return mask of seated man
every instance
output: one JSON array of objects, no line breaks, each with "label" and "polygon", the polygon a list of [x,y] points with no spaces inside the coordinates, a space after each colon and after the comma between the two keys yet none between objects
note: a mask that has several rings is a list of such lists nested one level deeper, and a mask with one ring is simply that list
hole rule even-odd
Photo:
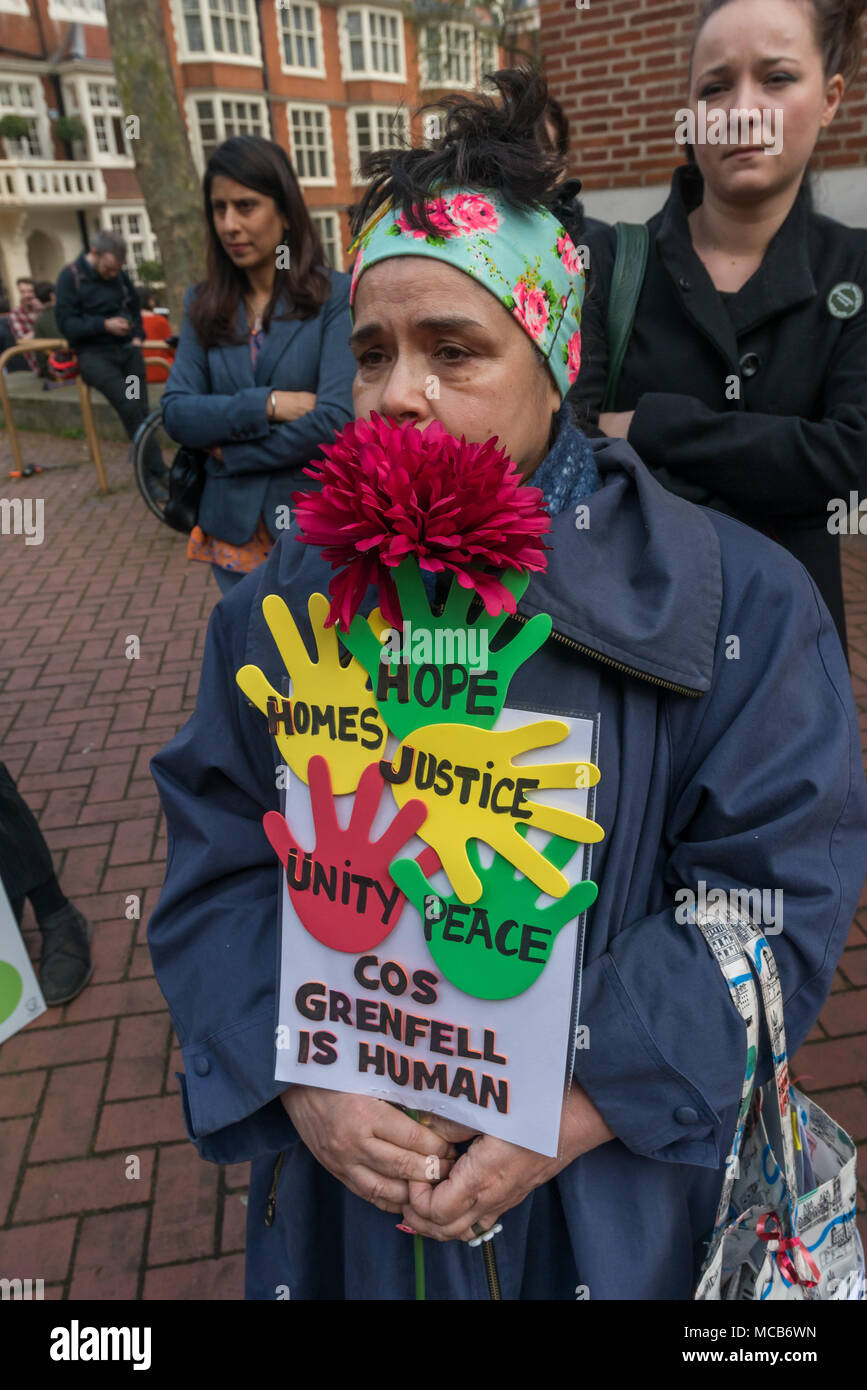
[{"label": "seated man", "polygon": [[[62,270],[57,282],[55,313],[60,331],[77,354],[83,380],[100,391],[114,408],[131,440],[149,412],[145,366],[141,349],[144,336],[139,300],[134,287],[123,267],[126,257],[126,244],[119,235],[102,231],[93,238],[90,250]],[[155,442],[150,441],[147,471],[158,480],[168,473]]]}]

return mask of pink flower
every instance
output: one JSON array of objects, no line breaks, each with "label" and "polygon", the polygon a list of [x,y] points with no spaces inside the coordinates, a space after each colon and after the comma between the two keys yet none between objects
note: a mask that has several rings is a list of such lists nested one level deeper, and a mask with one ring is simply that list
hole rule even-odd
[{"label": "pink flower", "polygon": [[579,374],[581,362],[581,334],[579,330],[572,334],[567,346],[567,374],[570,385],[576,380]]},{"label": "pink flower", "polygon": [[565,234],[557,239],[557,250],[562,263],[569,274],[581,274],[583,270],[579,254],[574,244],[569,236]]},{"label": "pink flower", "polygon": [[540,289],[529,289],[523,281],[519,281],[512,290],[517,303],[512,312],[524,326],[533,338],[540,341],[549,319],[548,299]]},{"label": "pink flower", "polygon": [[496,231],[499,226],[499,218],[492,202],[477,194],[459,194],[450,200],[449,211],[454,222],[460,227],[469,231],[485,230],[491,232]]},{"label": "pink flower", "polygon": [[[425,202],[425,208],[428,217],[441,236],[450,237],[460,235],[460,230],[449,217],[448,205],[444,199],[439,198]],[[419,239],[425,238],[429,234],[421,229],[409,225],[403,213],[396,218],[396,223],[404,234]],[[418,205],[413,205],[413,214],[418,215]]]},{"label": "pink flower", "polygon": [[520,472],[493,438],[479,444],[452,437],[437,420],[422,431],[410,423],[399,425],[374,413],[369,420],[350,421],[330,445],[320,446],[326,460],[303,470],[322,483],[321,493],[293,492],[301,541],[318,546],[337,572],[329,585],[332,606],[325,626],[348,628],[370,584],[378,584],[380,609],[389,625],[400,626],[402,616],[391,572],[409,556],[417,557],[420,568],[433,573],[452,572],[462,587],[476,589],[490,615],[515,611],[515,600],[494,573],[507,568],[524,572],[545,570],[547,562],[540,536],[551,528],[540,489],[523,485]]}]

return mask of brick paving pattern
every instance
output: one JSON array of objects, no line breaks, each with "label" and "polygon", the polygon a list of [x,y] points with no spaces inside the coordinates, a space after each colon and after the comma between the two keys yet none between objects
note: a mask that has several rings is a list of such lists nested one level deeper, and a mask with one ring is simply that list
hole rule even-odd
[{"label": "brick paving pattern", "polygon": [[[45,544],[29,547],[21,536],[0,536],[0,753],[39,820],[65,892],[94,924],[95,976],[77,1000],[47,1012],[0,1048],[0,1276],[45,1279],[45,1297],[111,1299],[241,1299],[247,1166],[218,1167],[201,1161],[185,1134],[175,1075],[181,1061],[167,1011],[151,970],[145,932],[164,874],[165,834],[148,764],[194,707],[208,615],[219,595],[208,568],[185,560],[185,542],[150,518],[134,487],[123,445],[104,446],[111,494],[100,499],[83,442],[23,434],[24,462],[76,466],[16,483],[7,480],[9,447],[0,443],[0,496],[45,499]],[[867,892],[819,1022],[792,1064],[792,1073],[859,1141],[867,1138]],[[854,687],[867,749],[867,537],[844,540],[845,578]],[[31,956],[38,959],[40,940],[29,903],[22,927]],[[864,1166],[860,1166],[859,1223],[867,1240]],[[126,919],[126,898],[140,897],[141,917]],[[140,638],[140,659],[124,656],[129,636]],[[132,1156],[138,1159],[139,1177],[127,1177]]]}]

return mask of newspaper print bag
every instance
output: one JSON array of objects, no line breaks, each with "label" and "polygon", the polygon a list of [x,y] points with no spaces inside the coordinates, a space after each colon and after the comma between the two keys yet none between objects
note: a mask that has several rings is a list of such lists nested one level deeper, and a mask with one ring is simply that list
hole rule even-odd
[{"label": "newspaper print bag", "polygon": [[[861,1300],[865,1299],[864,1256],[855,1222],[856,1185],[855,1148],[851,1139],[815,1102],[789,1084],[781,987],[770,945],[747,917],[722,905],[693,916],[721,969],[746,1028],[747,1062],[736,1127],[711,1240],[694,1297],[698,1301],[760,1300]],[[774,1079],[753,1089],[761,1019],[753,975],[758,982],[774,1067]]]}]

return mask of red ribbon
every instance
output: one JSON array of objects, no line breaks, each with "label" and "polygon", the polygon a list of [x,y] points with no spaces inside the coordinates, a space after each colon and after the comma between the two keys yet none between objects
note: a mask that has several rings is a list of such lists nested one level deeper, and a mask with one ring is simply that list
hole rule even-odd
[{"label": "red ribbon", "polygon": [[[757,1224],[757,1233],[760,1239],[766,1243],[769,1252],[774,1254],[779,1270],[789,1283],[811,1288],[816,1287],[821,1277],[819,1270],[800,1238],[796,1236],[785,1238],[777,1216],[773,1213],[768,1213],[760,1218]],[[815,1277],[811,1279],[801,1278],[787,1253],[797,1249],[811,1272]]]}]

